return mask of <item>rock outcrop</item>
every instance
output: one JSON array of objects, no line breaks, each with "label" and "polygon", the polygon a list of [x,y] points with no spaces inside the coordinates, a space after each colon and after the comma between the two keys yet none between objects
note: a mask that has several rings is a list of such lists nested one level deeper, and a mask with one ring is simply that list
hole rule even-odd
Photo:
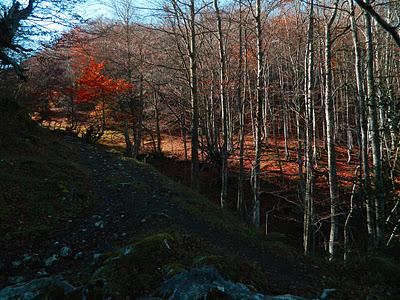
[{"label": "rock outcrop", "polygon": [[36,279],[26,282],[19,283],[5,288],[0,291],[0,300],[22,300],[45,299],[62,299],[71,293],[75,291],[75,288],[67,282],[60,276],[53,276],[44,278]]},{"label": "rock outcrop", "polygon": [[[205,266],[204,267],[188,270],[177,274],[163,283],[159,289],[158,292],[160,299],[181,300],[206,299],[221,299],[244,300],[306,300],[306,298],[290,295],[268,296],[252,291],[245,284],[230,281],[223,278],[213,266]],[[329,300],[329,294],[335,290],[325,290],[322,295],[325,296],[320,300]]]}]

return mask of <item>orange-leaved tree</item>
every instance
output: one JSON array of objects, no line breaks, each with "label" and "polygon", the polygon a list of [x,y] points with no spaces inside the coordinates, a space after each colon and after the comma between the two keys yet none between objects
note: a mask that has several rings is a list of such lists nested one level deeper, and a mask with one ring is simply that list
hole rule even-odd
[{"label": "orange-leaved tree", "polygon": [[97,132],[92,124],[88,129],[86,137],[92,141],[97,141],[104,133],[106,125],[106,113],[108,106],[112,104],[114,99],[120,94],[128,90],[133,88],[133,85],[122,79],[112,79],[103,74],[105,66],[105,62],[97,63],[93,57],[91,57],[87,66],[82,69],[81,76],[76,80],[77,87],[75,100],[77,104],[87,104],[92,110],[89,116],[96,120],[100,120],[101,125],[97,125]]}]

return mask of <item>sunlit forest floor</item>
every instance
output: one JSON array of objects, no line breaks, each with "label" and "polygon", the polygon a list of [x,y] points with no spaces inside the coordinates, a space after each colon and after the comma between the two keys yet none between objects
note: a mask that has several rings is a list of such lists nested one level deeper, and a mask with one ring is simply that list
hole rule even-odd
[{"label": "sunlit forest floor", "polygon": [[[314,279],[314,274],[308,271],[311,264],[297,257],[294,249],[284,243],[285,237],[276,235],[266,240],[243,222],[228,212],[223,210],[195,192],[167,178],[147,164],[125,158],[115,151],[99,146],[82,143],[78,138],[68,136],[62,131],[49,131],[28,120],[22,111],[18,114],[2,114],[0,142],[2,146],[0,172],[2,193],[0,199],[0,229],[5,233],[0,240],[0,255],[1,261],[0,289],[6,285],[41,276],[61,274],[71,283],[78,286],[96,282],[99,278],[106,280],[108,286],[122,295],[137,297],[152,293],[161,283],[167,269],[174,273],[186,269],[212,264],[228,279],[248,284],[260,291],[273,294],[291,292],[296,294],[312,296],[321,292],[322,283]],[[67,247],[73,252],[65,257],[58,254],[61,247]],[[130,247],[136,250],[132,253],[121,250]],[[57,257],[52,264],[47,264],[48,258]],[[122,257],[116,264],[111,262]]]},{"label": "sunlit forest floor", "polygon": [[[297,140],[292,139],[288,141],[289,157],[285,159],[284,142],[283,137],[278,137],[275,141],[272,137],[268,139],[261,158],[262,184],[262,222],[265,223],[265,213],[269,212],[269,230],[283,232],[293,236],[301,246],[302,218],[302,203],[298,194],[299,186],[297,147]],[[190,185],[190,138],[187,139],[186,159],[182,137],[170,134],[162,134],[162,157],[154,154],[154,141],[148,137],[144,143],[142,158],[149,162],[166,175],[178,181]],[[318,163],[315,167],[315,201],[321,221],[319,224],[321,228],[318,239],[323,245],[327,240],[324,230],[329,224],[329,211],[330,207],[328,177],[327,154],[322,143],[318,145]],[[337,146],[336,150],[341,203],[345,212],[348,208],[353,186],[357,183],[356,173],[358,162],[358,149],[354,147],[351,154],[352,160],[348,162],[347,147]],[[201,169],[200,176],[200,192],[205,195],[215,203],[219,205],[220,197],[220,166],[210,164],[204,152],[200,152]],[[245,198],[249,214],[252,203],[252,194],[250,184],[251,168],[254,157],[254,150],[252,137],[247,135],[245,146],[244,169],[246,177],[245,186]],[[229,179],[228,196],[230,209],[235,210],[237,195],[237,183],[239,164],[238,150],[237,149],[230,155],[229,164]],[[104,145],[121,150],[125,147],[122,133],[115,131],[109,131],[99,142]],[[366,234],[359,228],[360,239]]]},{"label": "sunlit forest floor", "polygon": [[[261,159],[262,184],[261,205],[261,220],[264,225],[268,213],[268,231],[276,231],[286,234],[296,241],[295,245],[300,249],[302,244],[303,203],[300,196],[299,165],[297,149],[299,143],[292,132],[287,144],[288,148],[288,158],[285,154],[284,137],[278,135],[274,138],[270,132],[268,139],[263,141],[263,149]],[[186,151],[181,133],[162,132],[161,139],[162,156],[156,154],[156,136],[145,133],[141,151],[140,159],[152,164],[162,173],[179,182],[190,185],[190,137],[186,136]],[[353,214],[354,224],[354,237],[358,248],[353,251],[364,251],[368,246],[360,241],[366,240],[367,233],[362,221],[364,217],[362,209],[363,203],[358,200],[359,181],[360,171],[357,167],[359,163],[359,150],[356,144],[352,147],[350,161],[348,161],[348,151],[347,147],[339,145],[335,148],[337,163],[337,168],[341,213],[341,218],[346,218],[350,205],[350,200],[353,195],[353,204],[358,210]],[[328,178],[327,152],[323,143],[319,141],[317,145],[317,163],[314,167],[315,173],[315,204],[317,215],[317,225],[316,244],[319,251],[326,252],[327,242],[329,238],[330,204]],[[220,166],[207,158],[206,150],[200,148],[200,192],[218,206],[220,199]],[[250,223],[252,202],[252,195],[250,183],[251,169],[254,158],[254,149],[253,138],[249,132],[245,140],[244,152],[245,192],[246,209],[245,216]],[[228,204],[232,211],[236,211],[238,172],[239,166],[239,155],[238,142],[234,139],[229,162]],[[116,130],[107,130],[100,140],[98,144],[123,152],[125,147],[123,132]],[[62,129],[68,123],[66,119],[59,116],[57,111],[52,120],[44,123],[45,127]],[[205,137],[200,137],[201,144],[205,146]],[[387,190],[392,189],[388,181]],[[304,173],[304,157],[302,163]]]},{"label": "sunlit forest floor", "polygon": [[[237,187],[237,159],[233,154],[230,161],[229,196],[230,212],[219,209],[219,194],[220,184],[219,167],[202,159],[200,195],[185,187],[189,184],[190,164],[185,158],[182,140],[179,136],[163,134],[162,139],[163,156],[154,155],[153,139],[146,137],[140,162],[123,159],[124,142],[120,132],[107,131],[98,146],[81,144],[80,139],[64,136],[63,126],[50,126],[51,132],[25,120],[22,114],[14,118],[2,118],[2,141],[0,170],[2,189],[8,191],[0,200],[0,223],[2,232],[7,232],[1,239],[0,256],[9,262],[17,261],[26,254],[35,253],[35,261],[23,268],[6,267],[0,278],[0,287],[19,275],[29,278],[37,272],[44,272],[42,261],[53,253],[62,245],[68,245],[75,252],[84,250],[83,260],[63,259],[60,264],[45,269],[50,274],[62,273],[75,285],[85,284],[99,267],[110,268],[102,262],[92,263],[91,255],[104,252],[109,259],[117,255],[114,249],[122,247],[129,243],[148,254],[144,257],[130,256],[129,261],[143,268],[132,273],[121,263],[109,270],[114,276],[108,277],[109,283],[127,293],[133,289],[146,292],[157,286],[162,278],[158,272],[165,265],[181,268],[196,266],[200,263],[192,257],[207,257],[202,263],[216,264],[221,273],[231,279],[249,284],[260,291],[272,294],[292,293],[314,298],[323,288],[337,288],[337,299],[362,299],[370,295],[379,295],[378,299],[396,299],[398,292],[397,282],[400,266],[383,254],[363,254],[361,247],[353,251],[353,260],[349,265],[326,263],[323,249],[326,243],[329,205],[324,158],[317,167],[317,208],[320,219],[316,240],[318,245],[316,258],[307,258],[302,255],[302,205],[298,195],[296,141],[290,140],[290,160],[284,160],[283,139],[278,139],[283,177],[282,179],[274,141],[270,139],[263,156],[262,215],[265,223],[265,213],[269,212],[268,231],[265,236],[265,225],[259,230],[252,229],[235,210]],[[346,149],[338,147],[339,172],[341,179],[341,197],[344,208],[350,196],[356,163],[356,151],[351,164],[347,164]],[[252,197],[249,180],[252,140],[247,137],[246,180],[245,190],[248,216],[250,214]],[[158,245],[160,238],[176,244],[180,250],[166,255]],[[93,227],[94,215],[105,221],[106,227],[98,229]],[[359,238],[365,233],[363,228],[354,228]],[[140,200],[132,205],[129,194]],[[321,146],[320,155],[325,158],[325,152]]]}]

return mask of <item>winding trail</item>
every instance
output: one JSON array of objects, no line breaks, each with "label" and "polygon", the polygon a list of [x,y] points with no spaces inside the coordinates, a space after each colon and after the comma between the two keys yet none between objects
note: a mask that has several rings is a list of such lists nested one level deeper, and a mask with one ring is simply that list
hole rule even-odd
[{"label": "winding trail", "polygon": [[119,156],[98,146],[83,144],[78,140],[70,137],[65,137],[66,142],[80,153],[80,163],[90,171],[93,179],[93,190],[99,199],[99,203],[79,219],[67,221],[63,229],[53,232],[46,240],[32,245],[31,249],[23,249],[15,250],[11,253],[6,253],[8,261],[20,259],[27,253],[37,253],[37,262],[26,269],[7,269],[7,276],[17,276],[21,275],[28,279],[37,276],[37,272],[44,271],[43,261],[53,254],[58,253],[63,246],[71,247],[73,254],[82,252],[84,256],[80,259],[64,259],[57,264],[44,270],[50,274],[56,274],[70,272],[81,272],[89,267],[93,259],[93,255],[97,253],[103,253],[124,242],[140,234],[154,229],[166,227],[174,224],[183,228],[187,231],[223,249],[237,253],[262,267],[268,273],[268,285],[271,293],[307,291],[312,291],[312,279],[310,275],[310,267],[303,265],[294,265],[275,256],[265,250],[251,246],[247,242],[192,217],[171,200],[175,192],[172,187],[168,186],[160,181],[160,175],[149,168],[133,164]]}]

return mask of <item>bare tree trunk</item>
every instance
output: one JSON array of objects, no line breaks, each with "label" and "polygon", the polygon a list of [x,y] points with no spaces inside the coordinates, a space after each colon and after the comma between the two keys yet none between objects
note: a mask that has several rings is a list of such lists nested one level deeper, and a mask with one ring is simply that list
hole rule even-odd
[{"label": "bare tree trunk", "polygon": [[195,9],[195,0],[190,0],[190,40],[189,47],[190,69],[190,77],[191,99],[191,115],[192,119],[191,126],[191,182],[192,188],[199,190],[199,159],[198,154],[199,144],[198,139],[199,119],[198,96],[197,73],[197,52],[196,41],[195,18],[196,14]]},{"label": "bare tree trunk", "polygon": [[125,121],[124,124],[124,135],[126,147],[125,151],[125,155],[129,157],[130,156],[132,155],[132,144],[129,133],[129,126],[127,121]]},{"label": "bare tree trunk", "polygon": [[255,17],[256,21],[256,29],[257,51],[257,82],[256,97],[257,101],[256,122],[255,156],[253,164],[252,185],[254,201],[253,206],[253,224],[258,228],[260,225],[260,182],[261,160],[262,136],[263,106],[264,87],[263,76],[263,58],[264,54],[262,44],[262,35],[261,12],[261,0],[256,0],[256,13]]},{"label": "bare tree trunk", "polygon": [[370,181],[368,157],[368,133],[367,122],[365,113],[366,109],[365,104],[365,97],[361,73],[362,71],[360,52],[355,15],[353,0],[348,0],[349,5],[351,12],[350,18],[355,58],[355,72],[357,88],[357,100],[359,115],[359,124],[361,135],[359,139],[361,143],[360,151],[361,153],[361,161],[363,184],[365,193],[364,194],[366,200],[367,226],[369,238],[371,243],[375,240],[374,210],[372,200],[370,194],[371,186]]},{"label": "bare tree trunk", "polygon": [[251,83],[250,79],[249,77],[248,83],[249,97],[250,107],[251,125],[252,131],[252,135],[254,142],[256,139],[256,113],[254,108],[254,104],[252,100]]},{"label": "bare tree trunk", "polygon": [[365,13],[373,17],[378,24],[386,31],[388,32],[399,47],[400,47],[400,34],[398,33],[397,26],[393,26],[386,21],[381,15],[377,13],[375,9],[370,5],[370,1],[368,0],[355,0],[356,3],[363,9]]},{"label": "bare tree trunk", "polygon": [[285,159],[288,161],[290,158],[290,156],[288,144],[289,133],[288,126],[288,111],[287,104],[285,101],[284,106],[284,115],[283,119],[284,123],[283,125],[284,131],[284,143]]},{"label": "bare tree trunk", "polygon": [[332,90],[332,48],[331,27],[336,17],[338,4],[338,0],[336,0],[335,3],[334,10],[331,16],[325,25],[325,108],[326,130],[327,147],[328,157],[329,181],[329,185],[331,205],[331,223],[329,245],[329,250],[330,260],[336,259],[338,256],[338,252],[337,248],[339,240],[339,229],[338,206],[339,199],[337,175],[334,130],[335,125],[334,120],[334,113],[333,109],[334,105],[334,96]]},{"label": "bare tree trunk", "polygon": [[[380,141],[378,118],[378,111],[374,81],[374,66],[372,36],[371,15],[367,12],[364,13],[365,25],[366,51],[367,77],[367,95],[369,107],[371,136],[372,152],[374,171],[375,195],[375,247],[381,247],[384,242],[384,232],[385,218],[384,205],[383,184],[381,160]],[[369,0],[365,1],[369,5]]]},{"label": "bare tree trunk", "polygon": [[143,76],[144,75],[140,74],[139,81],[139,93],[137,110],[135,114],[136,116],[136,126],[134,126],[134,141],[132,153],[133,158],[136,158],[139,153],[142,139],[143,119],[144,96],[143,93]]},{"label": "bare tree trunk", "polygon": [[386,244],[386,246],[389,246],[391,242],[396,235],[400,230],[400,217],[397,221],[397,222],[388,240]]},{"label": "bare tree trunk", "polygon": [[[350,209],[345,221],[344,226],[343,232],[344,236],[344,242],[343,249],[344,247],[343,258],[344,262],[348,261],[351,249],[350,248],[350,232],[351,234],[350,227],[350,223],[353,216],[354,210],[354,197],[356,192],[357,182],[353,183],[352,191],[350,199]],[[355,178],[357,178],[360,167],[361,166],[357,166],[355,172]]]},{"label": "bare tree trunk", "polygon": [[304,253],[309,256],[313,251],[314,234],[313,230],[314,224],[314,215],[313,192],[314,187],[313,156],[313,146],[312,142],[313,132],[313,106],[312,108],[313,76],[314,55],[313,40],[314,14],[314,4],[312,0],[309,5],[309,13],[308,26],[307,43],[305,67],[305,73],[306,77],[305,84],[305,117],[306,129],[305,152],[306,176],[304,202],[304,228],[303,239]]},{"label": "bare tree trunk", "polygon": [[159,101],[157,93],[155,93],[154,96],[154,109],[156,125],[157,146],[157,150],[158,154],[162,154],[161,138],[160,123],[160,116],[159,105]]},{"label": "bare tree trunk", "polygon": [[228,123],[227,107],[226,82],[227,81],[226,74],[226,65],[224,43],[224,38],[222,30],[222,24],[220,12],[218,5],[218,0],[214,0],[214,6],[216,14],[217,21],[218,35],[219,46],[220,66],[220,91],[221,111],[222,113],[221,118],[223,133],[222,131],[223,139],[221,153],[221,161],[222,165],[221,172],[221,177],[222,181],[221,186],[221,191],[220,204],[222,208],[225,208],[227,204],[228,173]]},{"label": "bare tree trunk", "polygon": [[245,54],[244,71],[243,68],[243,35],[242,12],[242,4],[241,0],[239,0],[239,18],[240,16],[239,25],[239,65],[237,94],[238,101],[239,121],[239,166],[238,187],[237,210],[243,213],[244,211],[244,148],[245,134],[244,130],[245,114],[246,82],[247,62],[247,50],[245,45],[244,56]]}]

